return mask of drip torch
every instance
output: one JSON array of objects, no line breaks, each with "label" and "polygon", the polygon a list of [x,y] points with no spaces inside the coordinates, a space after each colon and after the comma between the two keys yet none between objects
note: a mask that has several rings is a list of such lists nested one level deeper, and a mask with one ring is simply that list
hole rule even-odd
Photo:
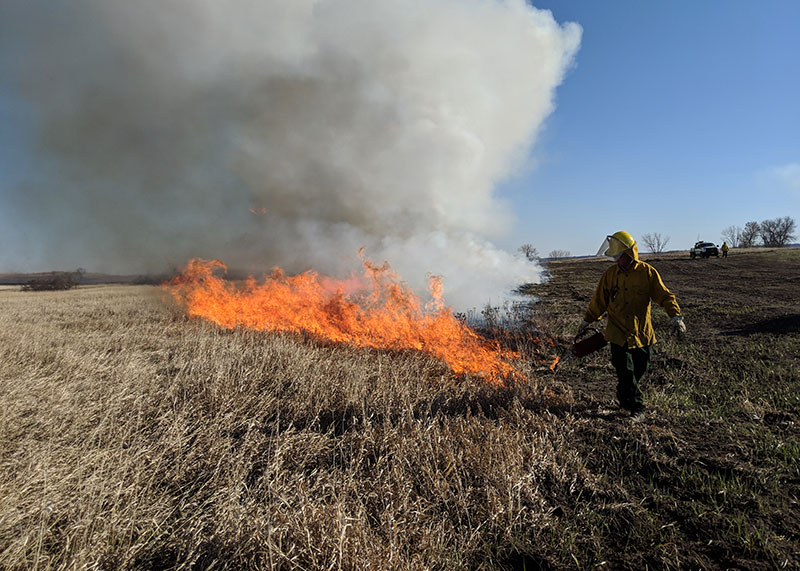
[{"label": "drip torch", "polygon": [[575,337],[571,346],[565,353],[563,357],[559,356],[551,368],[555,372],[562,363],[571,357],[583,357],[605,347],[607,343],[603,333],[593,328],[588,328]]}]

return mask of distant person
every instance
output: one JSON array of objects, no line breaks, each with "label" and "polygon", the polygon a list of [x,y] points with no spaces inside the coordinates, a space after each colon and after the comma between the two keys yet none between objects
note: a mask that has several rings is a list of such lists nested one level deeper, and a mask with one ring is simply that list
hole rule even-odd
[{"label": "distant person", "polygon": [[606,237],[597,254],[613,259],[616,263],[607,269],[602,276],[579,328],[579,334],[607,313],[608,321],[605,332],[605,337],[611,347],[611,362],[617,373],[617,397],[620,407],[631,413],[634,420],[639,421],[644,418],[645,407],[639,383],[649,366],[653,345],[656,341],[651,319],[650,300],[662,306],[672,319],[675,332],[681,337],[686,333],[686,329],[676,297],[666,288],[656,268],[638,259],[638,248],[636,242],[628,232],[620,231]]},{"label": "distant person", "polygon": [[727,258],[727,256],[729,248],[726,241],[724,241],[722,246],[721,248],[722,256],[723,258]]}]

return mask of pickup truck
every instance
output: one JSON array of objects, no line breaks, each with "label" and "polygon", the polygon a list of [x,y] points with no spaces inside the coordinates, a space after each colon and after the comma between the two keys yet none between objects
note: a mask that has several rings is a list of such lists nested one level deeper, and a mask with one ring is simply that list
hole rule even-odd
[{"label": "pickup truck", "polygon": [[691,259],[694,259],[698,257],[703,258],[707,258],[712,256],[719,257],[719,249],[715,244],[708,242],[698,241],[689,251]]}]

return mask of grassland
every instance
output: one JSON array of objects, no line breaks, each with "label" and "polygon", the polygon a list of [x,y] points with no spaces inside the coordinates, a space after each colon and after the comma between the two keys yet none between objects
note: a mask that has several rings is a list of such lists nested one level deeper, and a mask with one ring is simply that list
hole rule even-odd
[{"label": "grassland", "polygon": [[[454,377],[444,364],[417,352],[362,350],[299,336],[224,330],[186,317],[156,288],[145,286],[89,286],[66,292],[22,292],[13,287],[0,291],[0,569],[646,569],[788,569],[800,567],[800,315],[796,284],[800,278],[800,250],[733,252],[727,260],[693,260],[676,253],[650,259],[681,302],[690,332],[683,342],[666,335],[667,317],[654,308],[659,345],[644,387],[649,416],[639,424],[616,412],[612,372],[604,354],[565,362],[555,374],[534,365],[526,381],[502,388],[473,377]],[[555,339],[564,351],[606,263],[595,259],[550,262],[551,280],[527,290],[538,299],[526,328]]]}]

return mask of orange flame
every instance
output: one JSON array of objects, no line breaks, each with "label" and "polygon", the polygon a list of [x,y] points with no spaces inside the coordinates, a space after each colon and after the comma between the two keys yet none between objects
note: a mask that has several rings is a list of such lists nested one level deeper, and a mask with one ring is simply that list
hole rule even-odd
[{"label": "orange flame", "polygon": [[242,327],[258,330],[304,332],[337,342],[349,343],[361,347],[392,349],[410,348],[426,352],[443,361],[456,373],[483,376],[498,384],[507,378],[518,378],[520,374],[509,362],[520,357],[518,353],[501,348],[498,343],[483,338],[454,316],[451,309],[444,305],[441,295],[441,279],[431,276],[432,302],[423,307],[420,300],[387,264],[379,266],[362,258],[364,277],[343,281],[321,278],[314,271],[288,277],[278,268],[260,284],[251,276],[241,285],[214,276],[216,270],[228,270],[221,261],[192,260],[180,275],[165,285],[176,301],[186,309],[189,315],[206,319],[228,329]]},{"label": "orange flame", "polygon": [[560,360],[560,356],[556,356],[555,360],[553,362],[549,367],[549,368],[551,371],[555,371],[556,366],[557,366]]}]

